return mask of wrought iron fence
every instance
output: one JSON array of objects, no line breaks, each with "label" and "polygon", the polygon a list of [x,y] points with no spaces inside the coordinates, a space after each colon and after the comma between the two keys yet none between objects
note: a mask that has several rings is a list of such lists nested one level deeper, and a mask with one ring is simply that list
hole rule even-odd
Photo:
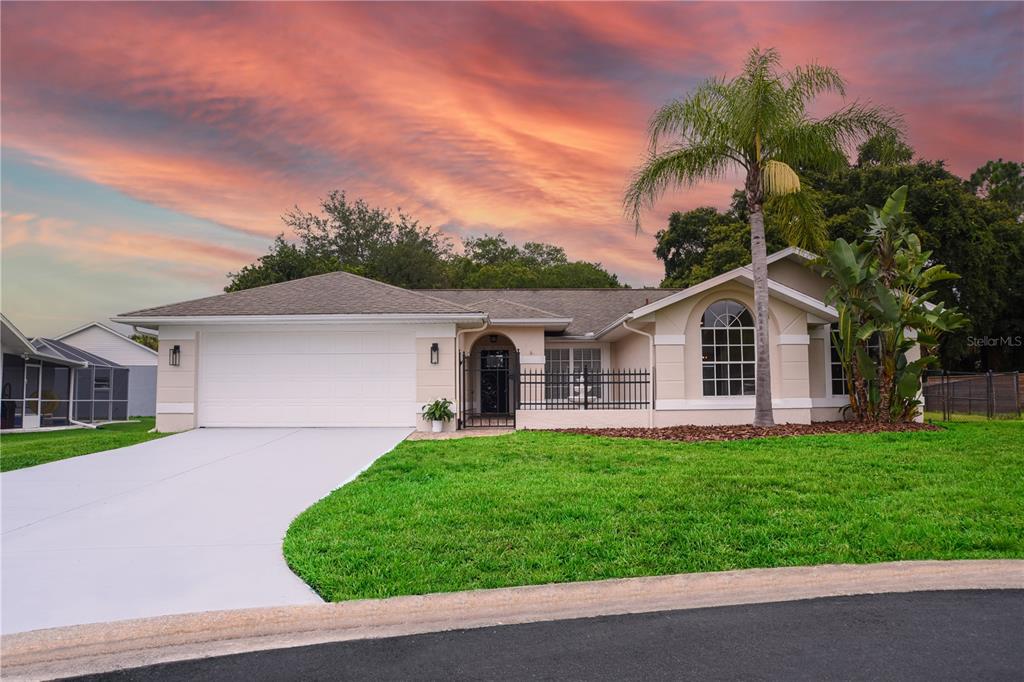
[{"label": "wrought iron fence", "polygon": [[547,372],[543,370],[526,370],[520,373],[519,400],[519,409],[529,410],[644,409],[650,407],[650,372],[646,369],[613,369],[593,371],[586,368],[578,372]]},{"label": "wrought iron fence", "polygon": [[948,421],[958,415],[977,415],[992,418],[1000,416],[1021,416],[1021,372],[996,372],[976,373],[941,371],[930,371],[925,373],[923,386],[924,408],[926,412],[942,413],[943,419]]}]

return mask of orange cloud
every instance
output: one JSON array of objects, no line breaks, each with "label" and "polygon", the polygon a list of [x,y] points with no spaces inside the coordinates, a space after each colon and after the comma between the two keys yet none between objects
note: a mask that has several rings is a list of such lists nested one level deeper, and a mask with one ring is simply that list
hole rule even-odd
[{"label": "orange cloud", "polygon": [[[817,61],[837,66],[850,80],[852,93],[905,111],[913,141],[925,156],[948,158],[953,169],[965,174],[988,158],[1022,150],[1021,5],[941,6],[709,4],[252,4],[5,5],[3,56],[4,144],[70,174],[109,186],[133,197],[252,234],[270,236],[281,230],[280,215],[296,203],[308,209],[335,187],[383,206],[400,206],[423,221],[465,232],[503,230],[515,239],[541,239],[565,245],[573,257],[598,260],[635,282],[654,283],[661,277],[650,234],[636,238],[620,211],[621,192],[644,147],[645,121],[652,109],[710,75],[734,73],[751,44],[777,45],[789,63]],[[666,197],[645,221],[652,233],[670,209],[727,204],[734,184],[718,182]]]}]

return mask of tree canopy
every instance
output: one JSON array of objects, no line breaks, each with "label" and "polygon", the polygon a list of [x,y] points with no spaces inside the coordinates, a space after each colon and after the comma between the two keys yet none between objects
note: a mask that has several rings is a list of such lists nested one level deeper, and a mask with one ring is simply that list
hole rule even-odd
[{"label": "tree canopy", "polygon": [[[875,154],[885,146],[873,140],[860,147],[859,163],[834,172],[803,171],[804,188],[813,192],[822,208],[828,239],[863,240],[869,225],[868,205],[883,205],[895,187],[908,186],[908,195],[904,220],[936,263],[942,263],[962,278],[936,284],[937,298],[949,306],[957,306],[970,320],[969,326],[944,338],[941,347],[942,366],[951,369],[1003,369],[1024,367],[1024,349],[1010,344],[972,345],[972,338],[1010,338],[1024,336],[1024,225],[1013,201],[1014,193],[1004,188],[1013,187],[1014,167],[1019,171],[1021,164],[989,162],[966,182],[948,171],[941,161],[885,162]],[[686,286],[750,262],[750,254],[740,222],[745,210],[740,192],[727,212],[704,208],[671,215],[667,229],[658,232],[655,254],[665,265],[664,286]],[[769,204],[765,213],[770,251],[782,246],[782,240],[773,231],[778,220]],[[912,159],[912,150],[894,158]]]},{"label": "tree canopy", "polygon": [[278,234],[266,255],[230,274],[225,291],[236,291],[339,270],[350,272],[405,288],[601,288],[622,286],[617,277],[597,263],[570,260],[562,247],[538,242],[528,242],[519,247],[501,234],[465,238],[459,253],[448,237],[399,210],[394,212],[371,206],[361,199],[350,202],[343,191],[334,191],[322,203],[318,214],[294,208],[282,218],[296,237],[295,243]]}]

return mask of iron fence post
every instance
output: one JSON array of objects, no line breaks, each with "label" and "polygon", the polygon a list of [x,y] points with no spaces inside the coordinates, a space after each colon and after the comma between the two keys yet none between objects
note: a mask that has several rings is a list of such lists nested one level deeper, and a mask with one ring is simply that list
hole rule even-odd
[{"label": "iron fence post", "polygon": [[1021,416],[1020,383],[1020,371],[1015,371],[1014,374],[1015,400],[1016,401],[1017,413],[1018,418],[1022,417]]},{"label": "iron fence post", "polygon": [[584,410],[588,409],[588,369],[586,365],[584,365],[583,370],[583,406]]},{"label": "iron fence post", "polygon": [[995,407],[994,402],[993,373],[991,369],[989,369],[986,374],[987,382],[987,417],[990,419],[994,418]]}]

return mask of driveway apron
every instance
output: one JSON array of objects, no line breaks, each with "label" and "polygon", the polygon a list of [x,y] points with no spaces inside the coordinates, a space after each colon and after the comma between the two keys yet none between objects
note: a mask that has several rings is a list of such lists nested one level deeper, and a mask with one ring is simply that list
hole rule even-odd
[{"label": "driveway apron", "polygon": [[349,480],[410,433],[402,428],[286,429],[244,429],[200,429],[124,448],[0,474],[2,501],[2,596],[0,631],[7,633],[50,627],[197,611],[320,602],[320,598],[286,567],[280,546],[290,521],[305,508]]}]

